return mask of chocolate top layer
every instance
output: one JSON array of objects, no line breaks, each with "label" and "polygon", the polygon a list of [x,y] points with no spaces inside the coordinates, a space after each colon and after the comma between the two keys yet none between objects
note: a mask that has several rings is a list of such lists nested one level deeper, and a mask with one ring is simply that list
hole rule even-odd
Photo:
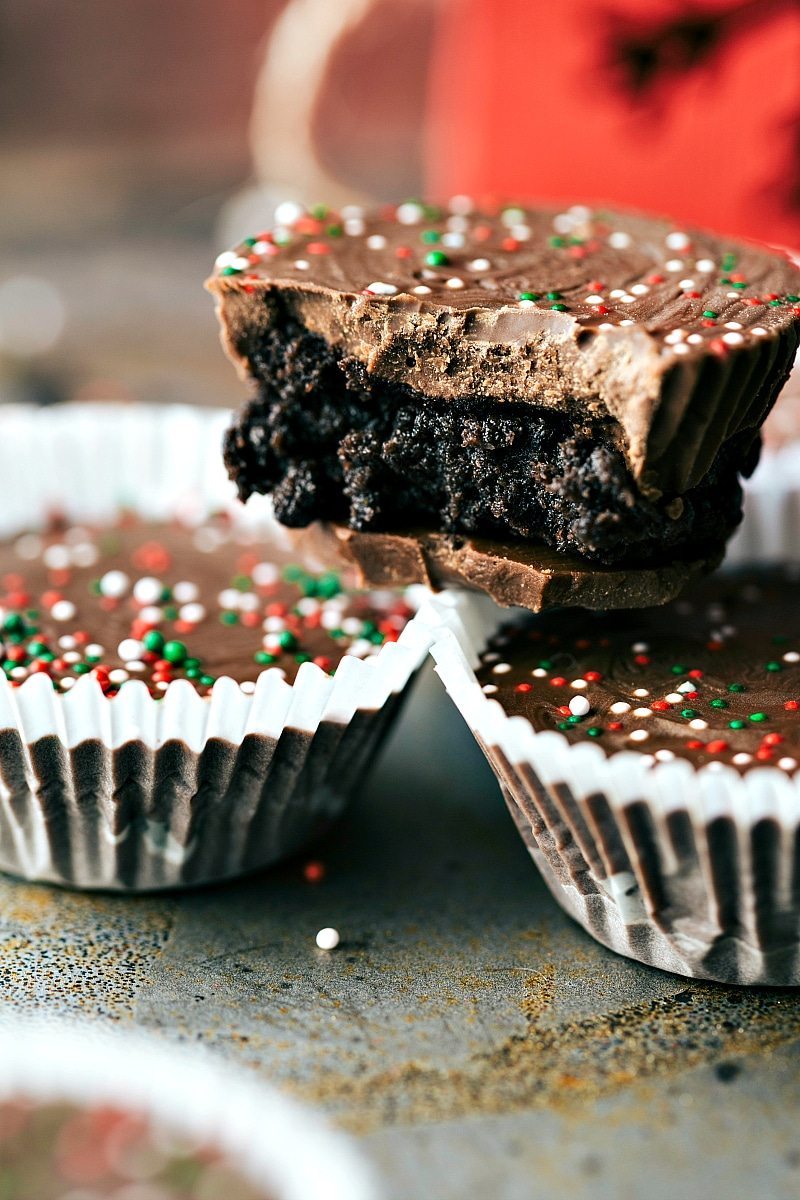
[{"label": "chocolate top layer", "polygon": [[730,764],[742,771],[766,763],[794,773],[800,763],[800,572],[777,569],[719,574],[692,589],[685,597],[661,609],[622,613],[557,612],[500,630],[483,655],[478,677],[485,693],[499,702],[509,714],[525,716],[537,730],[558,729],[571,742],[594,740],[609,754],[622,750],[639,751],[661,762],[678,756],[699,765],[714,762]]},{"label": "chocolate top layer", "polygon": [[510,207],[478,212],[461,198],[443,210],[411,202],[373,216],[352,208],[338,213],[280,205],[277,227],[259,232],[219,258],[209,288],[219,297],[224,343],[244,375],[260,332],[272,322],[277,295],[294,318],[359,361],[376,377],[401,382],[423,395],[442,399],[480,395],[609,417],[620,425],[620,445],[641,487],[682,492],[703,477],[722,441],[741,429],[758,427],[788,371],[798,340],[787,333],[800,314],[800,270],[777,254],[705,233],[680,228],[670,221],[577,206],[565,210]]},{"label": "chocolate top layer", "polygon": [[346,592],[336,571],[313,574],[290,562],[286,554],[263,547],[222,517],[190,528],[176,524],[146,524],[125,516],[117,524],[99,529],[60,527],[47,534],[29,533],[0,546],[0,667],[15,686],[39,671],[51,676],[56,690],[66,693],[80,676],[92,672],[111,697],[131,679],[142,679],[157,698],[173,679],[189,679],[202,695],[208,694],[217,678],[228,675],[249,692],[264,669],[277,668],[292,683],[302,662],[311,661],[331,673],[345,654],[369,657],[386,641],[396,640],[412,614],[401,593]]}]

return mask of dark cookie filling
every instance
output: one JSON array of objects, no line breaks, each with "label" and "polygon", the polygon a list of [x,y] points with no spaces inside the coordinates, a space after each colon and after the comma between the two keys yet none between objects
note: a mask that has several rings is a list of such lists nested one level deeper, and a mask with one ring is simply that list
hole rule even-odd
[{"label": "dark cookie filling", "polygon": [[571,743],[591,739],[608,753],[634,749],[659,762],[683,757],[698,765],[721,762],[742,770],[762,763],[793,773],[800,764],[800,575],[793,569],[720,573],[664,608],[617,613],[557,612],[502,628],[483,655],[478,677],[485,693],[501,703],[507,714],[526,716],[536,730],[559,729]]},{"label": "dark cookie filling", "polygon": [[419,395],[405,386],[369,377],[357,360],[345,357],[283,313],[248,348],[248,362],[259,387],[258,394],[242,411],[226,439],[225,458],[243,500],[254,492],[272,492],[277,518],[289,526],[304,526],[316,519],[340,520],[360,531],[421,527],[493,537],[536,541],[604,563],[648,563],[674,551],[683,556],[701,556],[728,536],[741,519],[741,489],[737,473],[749,474],[757,461],[758,445],[750,431],[724,444],[703,482],[680,497],[648,498],[638,489],[622,454],[616,447],[614,423],[575,419],[567,412],[505,402],[501,406],[484,397],[445,401]]}]

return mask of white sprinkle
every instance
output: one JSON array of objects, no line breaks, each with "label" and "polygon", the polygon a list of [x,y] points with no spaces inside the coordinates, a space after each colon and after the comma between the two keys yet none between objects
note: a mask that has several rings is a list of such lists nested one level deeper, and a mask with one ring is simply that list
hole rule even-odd
[{"label": "white sprinkle", "polygon": [[531,300],[521,300],[517,302],[520,309],[529,309],[535,307],[535,302]]},{"label": "white sprinkle", "polygon": [[738,292],[730,292],[726,293],[726,298],[734,300],[739,300],[741,298]]},{"label": "white sprinkle", "polygon": [[75,648],[77,644],[76,639],[71,635],[63,635],[58,640],[59,647],[64,650],[71,650]]},{"label": "white sprinkle", "polygon": [[603,296],[596,294],[591,294],[586,297],[585,302],[592,305],[599,305],[603,303]]},{"label": "white sprinkle", "polygon": [[340,934],[335,928],[327,927],[318,931],[315,938],[316,944],[320,949],[328,951],[334,950],[340,943]]},{"label": "white sprinkle", "polygon": [[587,697],[580,695],[576,695],[571,698],[568,706],[572,714],[576,716],[584,716],[588,714],[591,707]]},{"label": "white sprinkle", "polygon": [[12,679],[20,680],[26,678],[28,674],[27,668],[23,666],[17,666],[11,670],[9,674]]},{"label": "white sprinkle", "polygon": [[635,321],[631,319],[625,319],[620,322],[620,326],[631,326],[635,325]]},{"label": "white sprinkle", "polygon": [[746,765],[752,761],[752,755],[742,752],[734,755],[732,759],[733,764],[738,765]]},{"label": "white sprinkle", "polygon": [[780,768],[787,771],[793,770],[797,765],[797,760],[788,756],[778,760],[777,765]]},{"label": "white sprinkle", "polygon": [[682,260],[678,259],[670,259],[665,264],[665,268],[672,273],[683,270],[684,264]]},{"label": "white sprinkle", "polygon": [[681,703],[683,700],[683,696],[678,692],[673,692],[668,694],[665,698],[668,703],[673,704]]},{"label": "white sprinkle", "polygon": [[65,663],[72,664],[81,661],[81,655],[78,651],[72,650],[65,652],[62,656]]},{"label": "white sprinkle", "polygon": [[690,244],[690,239],[686,233],[678,231],[674,231],[667,235],[665,239],[665,243],[668,248],[672,250],[681,250],[686,248]]},{"label": "white sprinkle", "polygon": [[690,353],[689,347],[682,343],[680,343],[671,347],[670,346],[671,353],[679,355],[685,355]]},{"label": "white sprinkle", "polygon": [[797,663],[800,659],[800,654],[796,651],[787,651],[783,656],[783,661],[790,663]]},{"label": "white sprinkle", "polygon": [[133,588],[133,596],[137,603],[141,605],[151,605],[160,600],[163,592],[163,586],[162,582],[154,577],[148,577],[144,576],[137,580]]},{"label": "white sprinkle", "polygon": [[120,570],[112,570],[104,574],[100,580],[99,585],[101,594],[107,597],[116,599],[120,598],[126,594],[130,585],[130,580],[127,574]]},{"label": "white sprinkle", "polygon": [[412,225],[420,222],[424,214],[422,206],[414,202],[408,202],[399,205],[396,211],[396,218],[399,223],[405,225]]},{"label": "white sprinkle", "polygon": [[294,261],[293,265],[296,270],[308,270],[310,267],[310,261],[303,259],[299,259]]},{"label": "white sprinkle", "polygon": [[71,551],[71,560],[73,565],[79,567],[84,568],[92,566],[99,559],[99,550],[95,545],[89,542],[83,542],[74,545]]},{"label": "white sprinkle", "polygon": [[140,609],[138,614],[140,619],[147,624],[155,625],[159,623],[163,620],[163,611],[160,606],[152,605],[146,605]]},{"label": "white sprinkle", "polygon": [[472,212],[474,205],[472,198],[464,194],[458,194],[450,198],[448,203],[448,207],[452,213],[464,215]]},{"label": "white sprinkle", "polygon": [[524,220],[526,215],[523,209],[519,207],[510,207],[502,211],[501,220],[506,227],[510,227]]},{"label": "white sprinkle", "polygon": [[653,714],[652,710],[648,708],[638,708],[633,711],[633,716],[641,718],[646,717],[651,717]]},{"label": "white sprinkle", "polygon": [[682,342],[682,341],[686,335],[684,329],[675,329],[665,336],[664,341],[668,344],[673,344]]},{"label": "white sprinkle", "polygon": [[54,544],[45,548],[42,555],[42,560],[47,568],[53,570],[62,570],[66,568],[70,565],[71,558],[69,548],[61,544]]},{"label": "white sprinkle", "polygon": [[465,216],[461,215],[454,215],[447,218],[446,223],[447,229],[455,232],[466,233],[469,228],[469,222]]},{"label": "white sprinkle", "polygon": [[643,283],[639,283],[630,287],[630,291],[634,296],[643,295],[648,293],[650,289],[649,286]]},{"label": "white sprinkle", "polygon": [[685,290],[695,290],[695,281],[692,279],[686,278],[681,280],[680,279],[678,286]]},{"label": "white sprinkle", "polygon": [[576,222],[587,222],[591,217],[592,211],[587,205],[573,205],[569,208],[568,213]]},{"label": "white sprinkle", "polygon": [[247,269],[250,264],[249,259],[246,257],[236,255],[230,265],[240,271]]},{"label": "white sprinkle", "polygon": [[610,711],[612,714],[619,715],[629,712],[632,706],[626,702],[619,701],[614,703],[610,707]]},{"label": "white sprinkle", "polygon": [[321,608],[320,601],[313,597],[309,596],[298,600],[295,606],[296,610],[303,616],[309,616],[318,612]]},{"label": "white sprinkle", "polygon": [[137,660],[144,650],[144,644],[139,640],[131,638],[121,640],[117,648],[117,655],[122,661],[127,662]]},{"label": "white sprinkle", "polygon": [[631,242],[631,238],[629,234],[623,231],[615,231],[610,234],[608,238],[609,245],[615,249],[624,249],[630,246]]},{"label": "white sprinkle", "polygon": [[50,614],[53,619],[58,622],[72,620],[76,614],[76,608],[75,604],[68,600],[60,600],[55,603],[50,610]]},{"label": "white sprinkle", "polygon": [[491,669],[494,674],[504,674],[510,672],[512,668],[510,664],[502,662],[498,663]]},{"label": "white sprinkle", "polygon": [[255,692],[256,686],[253,681],[245,681],[240,684],[240,689],[243,693],[247,695],[251,695]]},{"label": "white sprinkle", "polygon": [[572,232],[577,222],[572,216],[567,213],[560,213],[553,218],[553,227],[558,234],[568,234]]},{"label": "white sprinkle", "polygon": [[580,690],[587,688],[588,685],[585,679],[580,678],[572,681],[570,685],[573,689]]},{"label": "white sprinkle", "polygon": [[543,668],[534,668],[531,673],[533,677],[538,678],[543,678],[547,676],[547,671]]},{"label": "white sprinkle", "polygon": [[621,303],[627,304],[636,303],[636,297],[630,294],[626,294],[621,297]]},{"label": "white sprinkle", "polygon": [[725,328],[732,330],[741,330],[743,327],[741,322],[735,321],[729,321],[725,323]]},{"label": "white sprinkle", "polygon": [[697,691],[697,685],[691,681],[685,681],[675,689],[680,693],[685,693]]},{"label": "white sprinkle", "polygon": [[147,666],[143,661],[137,660],[131,660],[126,663],[127,672],[142,673],[147,670]]},{"label": "white sprinkle", "polygon": [[166,691],[170,685],[166,682],[160,682],[155,685],[157,690],[162,691]]},{"label": "white sprinkle", "polygon": [[450,277],[446,282],[446,287],[453,289],[462,289],[465,285],[463,279],[456,277]]},{"label": "white sprinkle", "polygon": [[485,694],[494,694],[499,690],[497,685],[489,683],[484,685],[482,689]]},{"label": "white sprinkle", "polygon": [[347,236],[356,237],[361,236],[365,231],[366,226],[364,220],[359,217],[353,217],[345,220],[343,225],[344,231]]},{"label": "white sprinkle", "polygon": [[738,345],[744,343],[744,338],[742,334],[737,332],[727,332],[722,337],[723,342],[730,345]]},{"label": "white sprinkle", "polygon": [[304,214],[304,207],[296,201],[287,200],[278,204],[275,209],[273,218],[276,225],[285,226],[289,226],[293,224]]},{"label": "white sprinkle", "polygon": [[230,250],[226,250],[219,254],[215,260],[215,266],[221,269],[230,266],[232,266],[237,256],[235,252]]},{"label": "white sprinkle", "polygon": [[599,330],[606,332],[611,330],[614,328],[613,323],[603,322],[598,326]]},{"label": "white sprinkle", "polygon": [[523,223],[512,225],[510,233],[512,237],[519,241],[525,241],[529,239],[531,235],[531,230],[529,226]]},{"label": "white sprinkle", "polygon": [[94,658],[101,659],[105,653],[105,648],[101,645],[97,643],[89,643],[85,649],[85,656],[88,658]]},{"label": "white sprinkle", "polygon": [[641,742],[649,738],[649,732],[643,729],[635,729],[630,733],[629,738],[632,741],[637,742]]},{"label": "white sprinkle", "polygon": [[715,263],[710,259],[704,258],[696,261],[695,266],[697,270],[706,273],[713,271],[715,268]]},{"label": "white sprinkle", "polygon": [[764,336],[767,334],[767,330],[764,327],[757,326],[752,328],[750,331],[753,335],[760,336]]},{"label": "white sprinkle", "polygon": [[128,671],[121,668],[116,668],[109,673],[109,681],[114,684],[122,684],[130,678]]},{"label": "white sprinkle", "polygon": [[[261,598],[254,592],[239,592],[239,607],[242,612],[254,612],[261,607]],[[202,604],[198,606],[193,605],[192,607],[203,607]],[[205,609],[202,614],[205,616]]]},{"label": "white sprinkle", "polygon": [[675,758],[674,752],[667,749],[661,749],[655,752],[655,757],[658,761],[663,762],[671,761]]},{"label": "white sprinkle", "polygon": [[645,688],[638,688],[633,691],[633,695],[638,698],[643,698],[649,696],[649,691]]},{"label": "white sprinkle", "polygon": [[59,688],[63,691],[67,691],[71,689],[77,681],[71,677],[67,677],[59,681]]},{"label": "white sprinkle", "polygon": [[274,564],[269,562],[263,562],[257,564],[252,571],[251,576],[256,585],[262,587],[268,586],[278,581],[280,574],[278,567]]},{"label": "white sprinkle", "polygon": [[430,294],[432,289],[428,286],[424,285],[418,285],[413,288],[414,293],[420,295],[425,295]]},{"label": "white sprinkle", "polygon": [[696,718],[689,721],[689,727],[696,730],[703,730],[708,728],[708,723],[704,720],[700,718]]},{"label": "white sprinkle", "polygon": [[277,248],[270,242],[262,240],[257,240],[252,247],[252,253],[259,255],[271,255],[277,252]]},{"label": "white sprinkle", "polygon": [[469,269],[473,271],[485,271],[491,269],[491,264],[489,260],[485,258],[479,258],[472,261],[468,264]]},{"label": "white sprinkle", "polygon": [[463,233],[455,232],[449,232],[442,235],[441,244],[446,247],[452,249],[459,249],[463,247],[465,243],[465,238]]},{"label": "white sprinkle", "polygon": [[610,291],[609,296],[613,299],[619,299],[627,294],[624,289],[617,288]]},{"label": "white sprinkle", "polygon": [[392,295],[396,294],[398,290],[395,285],[381,281],[375,281],[368,286],[365,290],[373,294],[380,295]]},{"label": "white sprinkle", "polygon": [[695,333],[691,333],[687,338],[687,342],[694,345],[703,343],[704,339],[702,335]]},{"label": "white sprinkle", "polygon": [[240,605],[241,593],[236,588],[226,588],[219,593],[217,598],[219,606],[224,609],[231,610],[238,609]]},{"label": "white sprinkle", "polygon": [[342,206],[340,214],[343,219],[354,219],[363,217],[365,214],[365,210],[363,206],[356,204],[349,204]]},{"label": "white sprinkle", "polygon": [[41,538],[33,534],[26,534],[17,539],[14,545],[15,553],[21,558],[28,560],[32,560],[40,557],[43,544]]},{"label": "white sprinkle", "polygon": [[649,643],[643,642],[637,642],[631,645],[632,652],[636,654],[644,654],[648,652],[650,648]]},{"label": "white sprinkle", "polygon": [[179,612],[179,619],[190,624],[198,624],[206,617],[206,609],[201,603],[195,602],[191,602],[180,607]]},{"label": "white sprinkle", "polygon": [[199,594],[199,588],[194,582],[186,581],[181,581],[176,583],[173,589],[173,598],[179,604],[185,604],[196,600]]},{"label": "white sprinkle", "polygon": [[386,239],[383,235],[377,234],[373,234],[366,238],[366,245],[369,249],[376,250],[380,250],[385,248],[387,243]]},{"label": "white sprinkle", "polygon": [[[276,634],[284,631],[286,627],[284,618],[277,616],[269,616],[264,619],[262,626],[263,630],[269,634]],[[341,620],[341,616],[337,614],[336,624],[331,627],[338,628]],[[349,631],[344,627],[346,624],[342,621],[341,625],[345,634]],[[350,630],[351,634],[354,631]]]}]

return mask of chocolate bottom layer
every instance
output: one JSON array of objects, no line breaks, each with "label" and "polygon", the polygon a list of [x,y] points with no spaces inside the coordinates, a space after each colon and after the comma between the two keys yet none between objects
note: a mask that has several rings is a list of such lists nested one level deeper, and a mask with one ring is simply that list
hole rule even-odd
[{"label": "chocolate bottom layer", "polygon": [[757,462],[759,442],[751,430],[725,443],[701,485],[680,496],[646,497],[639,490],[615,442],[618,431],[613,422],[593,421],[510,401],[501,405],[484,397],[442,402],[369,375],[361,364],[344,356],[276,307],[276,320],[247,347],[247,359],[259,390],[243,408],[226,436],[225,461],[243,499],[255,492],[272,492],[276,516],[287,526],[302,527],[317,519],[340,520],[359,532],[423,526],[445,532],[531,540],[602,563],[645,563],[662,560],[666,551],[699,558],[720,545],[741,519],[740,474],[749,474]]}]

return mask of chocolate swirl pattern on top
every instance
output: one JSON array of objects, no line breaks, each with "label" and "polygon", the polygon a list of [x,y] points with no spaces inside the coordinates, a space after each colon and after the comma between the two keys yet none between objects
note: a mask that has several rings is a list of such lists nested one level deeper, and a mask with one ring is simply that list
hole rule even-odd
[{"label": "chocolate swirl pattern on top", "polygon": [[483,655],[478,677],[485,694],[500,702],[507,714],[525,716],[537,730],[557,729],[571,742],[593,740],[609,754],[623,750],[642,752],[654,762],[684,757],[697,765],[726,762],[742,771],[765,763],[793,773],[800,764],[800,570],[786,568],[721,573],[691,590],[687,596],[661,609],[622,613],[559,612],[503,628]]}]

